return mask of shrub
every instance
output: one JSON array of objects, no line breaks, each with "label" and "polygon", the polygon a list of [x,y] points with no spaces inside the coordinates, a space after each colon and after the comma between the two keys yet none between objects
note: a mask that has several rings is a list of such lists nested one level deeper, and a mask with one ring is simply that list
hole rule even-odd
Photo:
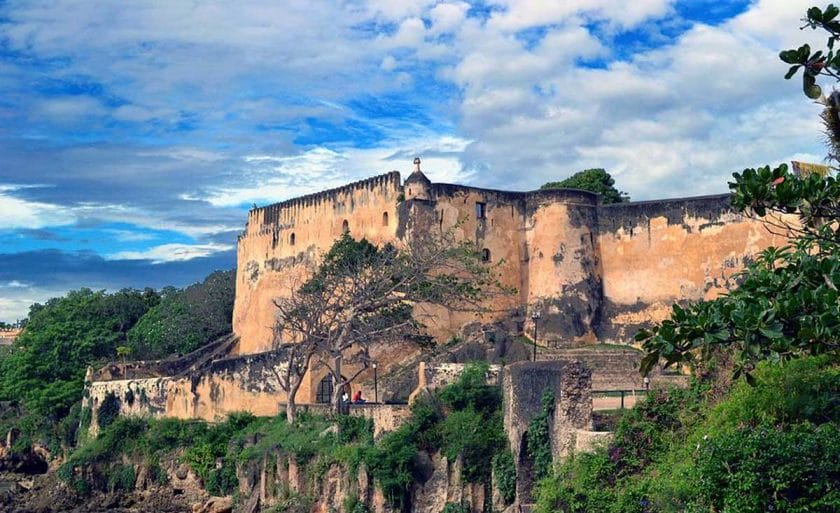
[{"label": "shrub", "polygon": [[529,425],[527,439],[527,451],[533,462],[533,473],[535,480],[546,477],[550,474],[552,465],[552,454],[550,442],[551,430],[551,423],[554,411],[554,392],[550,389],[545,389],[541,399],[541,409],[538,415],[533,418]]},{"label": "shrub", "polygon": [[136,479],[136,473],[133,465],[118,465],[111,469],[108,481],[108,489],[110,492],[121,491],[126,491],[126,492],[134,490]]},{"label": "shrub", "polygon": [[97,423],[100,428],[103,429],[110,425],[119,415],[120,411],[120,399],[112,392],[108,392],[104,398],[97,412]]},{"label": "shrub", "polygon": [[503,451],[498,453],[493,456],[492,465],[497,487],[505,503],[510,504],[514,501],[516,489],[516,472],[514,459],[512,453],[508,448]]},{"label": "shrub", "polygon": [[470,513],[468,505],[464,503],[457,503],[447,502],[443,508],[442,513]]}]

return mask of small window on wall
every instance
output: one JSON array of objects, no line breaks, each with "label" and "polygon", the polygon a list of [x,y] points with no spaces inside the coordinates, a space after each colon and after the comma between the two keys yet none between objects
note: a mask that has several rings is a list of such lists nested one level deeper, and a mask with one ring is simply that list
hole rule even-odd
[{"label": "small window on wall", "polygon": [[342,225],[342,233],[345,234],[349,233],[349,224],[348,220],[344,219]]},{"label": "small window on wall", "polygon": [[334,389],[333,382],[331,375],[328,375],[319,382],[318,387],[316,393],[316,403],[325,404],[331,402]]},{"label": "small window on wall", "polygon": [[486,203],[482,202],[476,202],[476,218],[479,219],[486,219]]},{"label": "small window on wall", "polygon": [[290,245],[293,246],[294,246],[296,242],[296,238],[295,233],[292,233],[290,236]]},{"label": "small window on wall", "polygon": [[483,248],[481,254],[481,261],[484,262],[489,262],[491,259],[491,254],[489,249],[485,248]]},{"label": "small window on wall", "polygon": [[387,212],[384,212],[382,216],[382,225],[384,226],[388,226],[389,224],[389,217]]}]

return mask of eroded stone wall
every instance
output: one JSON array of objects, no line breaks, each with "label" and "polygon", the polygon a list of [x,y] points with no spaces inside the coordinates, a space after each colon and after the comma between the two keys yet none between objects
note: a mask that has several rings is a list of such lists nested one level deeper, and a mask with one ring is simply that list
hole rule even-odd
[{"label": "eroded stone wall", "polygon": [[630,342],[638,329],[665,318],[675,302],[710,299],[736,286],[734,274],[743,269],[759,251],[771,245],[785,245],[786,239],[769,231],[764,224],[739,214],[731,208],[729,195],[713,196],[601,206],[598,219],[598,240],[603,288],[603,301],[597,335],[603,341]]},{"label": "eroded stone wall", "polygon": [[237,260],[236,297],[233,319],[233,330],[240,338],[239,352],[243,354],[266,351],[272,348],[272,329],[275,318],[274,298],[284,296],[301,285],[317,263],[319,255],[330,248],[333,242],[347,229],[356,238],[364,237],[376,244],[394,240],[399,222],[397,208],[401,187],[399,173],[392,172],[338,188],[255,209],[250,211],[246,228],[238,240]]},{"label": "eroded stone wall", "polygon": [[[535,332],[531,314],[540,311],[536,332],[540,346],[571,347],[599,341],[630,342],[637,328],[665,318],[673,302],[712,298],[736,285],[733,277],[761,248],[784,243],[784,238],[771,234],[762,224],[732,211],[727,195],[598,206],[597,196],[585,191],[561,190],[509,192],[446,184],[433,184],[422,178],[402,185],[398,171],[346,186],[250,211],[247,228],[239,240],[234,332],[241,336],[238,353],[253,353],[271,349],[276,309],[272,301],[300,286],[332,243],[348,228],[352,236],[377,243],[403,243],[415,233],[452,231],[457,239],[471,241],[498,265],[500,280],[516,293],[492,297],[486,304],[492,312],[479,320],[486,323],[498,319],[511,319],[531,335]],[[418,316],[439,342],[455,336],[463,326],[478,319],[473,312],[418,305]]]},{"label": "eroded stone wall", "polygon": [[538,361],[534,362],[521,362],[504,367],[502,379],[504,426],[517,468],[516,496],[519,503],[526,504],[532,501],[533,478],[531,471],[532,460],[527,450],[527,438],[530,421],[541,413],[543,394],[549,389],[554,395],[554,411],[551,421],[550,443],[555,462],[574,452],[576,444],[576,433],[581,430],[590,432],[592,428],[591,374],[580,361]]}]

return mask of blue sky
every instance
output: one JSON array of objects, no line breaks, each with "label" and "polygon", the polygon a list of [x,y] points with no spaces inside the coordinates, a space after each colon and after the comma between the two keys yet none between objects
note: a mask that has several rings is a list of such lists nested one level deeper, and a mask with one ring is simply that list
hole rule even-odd
[{"label": "blue sky", "polygon": [[723,192],[732,171],[793,158],[820,161],[824,154],[816,106],[805,101],[796,83],[784,81],[778,50],[809,41],[819,46],[821,38],[797,28],[809,2],[786,0],[739,1],[497,0],[477,2],[411,0],[193,2],[8,1],[0,2],[0,321],[23,317],[31,304],[82,286],[101,288],[182,286],[235,265],[235,241],[252,203],[265,204],[396,169],[406,173],[417,154],[431,179],[507,189],[531,189],[589,167],[605,167],[635,200]]}]

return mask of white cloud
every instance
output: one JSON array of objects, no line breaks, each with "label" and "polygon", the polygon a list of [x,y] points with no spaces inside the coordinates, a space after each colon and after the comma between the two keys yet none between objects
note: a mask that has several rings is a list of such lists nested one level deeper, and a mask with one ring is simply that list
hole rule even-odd
[{"label": "white cloud", "polygon": [[58,205],[40,202],[29,201],[15,197],[6,193],[19,189],[19,187],[10,185],[0,185],[0,229],[36,229],[51,226],[59,226],[73,224],[76,220],[70,209]]},{"label": "white cloud", "polygon": [[13,280],[8,282],[2,283],[0,283],[0,288],[25,288],[29,287],[29,285],[20,281],[16,280]]},{"label": "white cloud", "polygon": [[438,34],[451,32],[458,28],[465,19],[470,5],[464,2],[456,2],[454,3],[440,3],[433,7],[429,12],[432,23],[430,31],[433,34]]},{"label": "white cloud", "polygon": [[[352,181],[395,170],[402,170],[405,177],[415,155],[423,156],[423,170],[432,180],[446,182],[462,182],[470,179],[472,175],[463,169],[459,157],[470,141],[450,136],[444,136],[439,138],[405,141],[380,148],[364,149],[346,148],[338,150],[317,147],[297,155],[289,156],[265,155],[252,155],[244,158],[245,170],[240,181],[235,185],[192,194],[192,198],[201,198],[216,206],[232,206],[253,203],[262,204],[271,203],[343,185]],[[400,149],[394,150],[398,143]]]},{"label": "white cloud", "polygon": [[228,251],[234,248],[233,245],[209,243],[210,244],[181,244],[173,243],[156,246],[144,251],[129,251],[117,252],[107,257],[112,260],[149,260],[155,264],[170,262],[191,260],[195,258],[206,257],[215,253],[223,251]]}]

